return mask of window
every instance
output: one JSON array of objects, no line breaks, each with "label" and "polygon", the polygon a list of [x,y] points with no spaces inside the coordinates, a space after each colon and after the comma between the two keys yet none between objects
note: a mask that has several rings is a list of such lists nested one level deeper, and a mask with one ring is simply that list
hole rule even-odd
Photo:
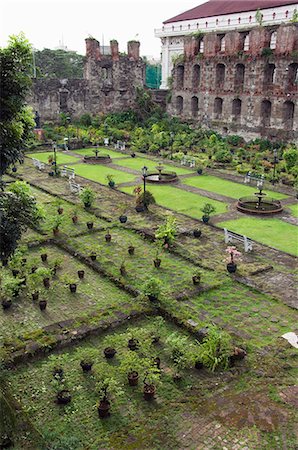
[{"label": "window", "polygon": [[218,88],[222,88],[224,84],[225,78],[225,65],[223,64],[217,64],[216,69],[216,78],[215,83],[216,81],[216,87]]},{"label": "window", "polygon": [[198,115],[198,97],[194,96],[191,99],[191,108],[192,116],[195,117]]},{"label": "window", "polygon": [[223,99],[218,97],[214,99],[214,112],[215,118],[219,118],[221,116],[223,107]]},{"label": "window", "polygon": [[228,25],[230,25],[231,21],[231,19],[228,19]]},{"label": "window", "polygon": [[188,29],[190,29],[190,24],[188,24]]},{"label": "window", "polygon": [[249,16],[249,23],[253,22],[252,21],[252,16]]},{"label": "window", "polygon": [[225,36],[222,36],[220,39],[220,51],[223,52],[225,51]]},{"label": "window", "polygon": [[270,49],[272,49],[272,50],[276,48],[276,42],[277,36],[277,32],[273,32],[271,35],[270,42]]},{"label": "window", "polygon": [[199,29],[199,23],[196,24],[197,29]]},{"label": "window", "polygon": [[288,9],[285,13],[285,18],[288,18],[289,13]]},{"label": "window", "polygon": [[232,103],[232,115],[235,117],[239,117],[241,114],[241,109],[242,103],[240,99],[234,99]]},{"label": "window", "polygon": [[244,84],[245,70],[245,66],[242,64],[237,64],[235,70],[235,78],[234,83],[235,89],[243,89]]},{"label": "window", "polygon": [[183,111],[183,97],[181,96],[177,96],[176,99],[176,110],[178,114],[181,114]]},{"label": "window", "polygon": [[275,82],[276,69],[275,64],[267,64],[265,68],[264,75],[264,86],[266,89],[266,86],[274,84]]},{"label": "window", "polygon": [[205,25],[206,29],[208,26],[208,22],[206,20]]},{"label": "window", "polygon": [[276,13],[274,11],[272,15],[273,20],[275,20],[276,16]]},{"label": "window", "polygon": [[184,83],[184,66],[182,65],[178,65],[176,71],[176,77],[177,85],[176,83],[177,89],[183,89]]},{"label": "window", "polygon": [[249,34],[247,35],[246,36],[244,40],[244,45],[243,49],[244,51],[248,51],[250,46],[250,38]]},{"label": "window", "polygon": [[199,47],[199,51],[200,53],[204,53],[204,41],[205,40],[201,39]]},{"label": "window", "polygon": [[242,23],[241,22],[241,17],[239,17],[238,20],[238,24]]},{"label": "window", "polygon": [[216,26],[217,26],[219,22],[217,18],[216,21]]},{"label": "window", "polygon": [[263,127],[268,127],[270,126],[271,112],[272,107],[271,102],[267,100],[263,100],[261,104],[261,123]]},{"label": "window", "polygon": [[297,63],[294,63],[290,64],[287,71],[288,73],[287,84],[287,88],[290,89],[294,87],[296,88],[298,83],[298,65]]},{"label": "window", "polygon": [[200,67],[197,63],[193,68],[192,85],[193,89],[197,89],[200,83]]},{"label": "window", "polygon": [[294,111],[295,107],[293,102],[291,101],[286,101],[283,105],[283,122],[286,128],[288,129],[292,129],[293,127]]}]

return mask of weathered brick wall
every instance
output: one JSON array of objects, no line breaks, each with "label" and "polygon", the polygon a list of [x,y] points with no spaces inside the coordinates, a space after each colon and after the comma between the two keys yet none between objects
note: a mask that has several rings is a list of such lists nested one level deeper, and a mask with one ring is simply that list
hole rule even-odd
[{"label": "weathered brick wall", "polygon": [[[248,51],[242,50],[246,33],[230,32],[225,35],[225,51],[215,51],[219,44],[222,36],[218,36],[219,42],[213,32],[204,37],[204,55],[198,53],[197,49],[188,38],[186,45],[184,62],[179,62],[173,69],[173,86],[171,100],[168,106],[168,112],[173,115],[178,115],[193,122],[231,133],[238,133],[248,138],[259,136],[265,136],[275,139],[298,139],[297,82],[298,57],[297,53],[298,29],[296,25],[291,24],[268,29],[262,27],[258,27],[250,31],[250,47]],[[277,34],[276,49],[269,50],[271,35],[275,30]],[[224,73],[224,79],[221,83]],[[239,115],[239,106],[241,110]]]},{"label": "weathered brick wall", "polygon": [[39,112],[42,121],[49,120],[57,121],[60,113],[64,112],[70,114],[72,118],[77,118],[86,113],[96,114],[122,111],[133,107],[135,103],[136,87],[145,87],[145,64],[139,55],[140,43],[135,41],[129,42],[127,56],[119,55],[118,41],[111,41],[111,55],[102,55],[98,40],[87,38],[86,43],[86,58],[83,80],[38,80],[34,81],[31,94],[28,98],[28,103]]}]

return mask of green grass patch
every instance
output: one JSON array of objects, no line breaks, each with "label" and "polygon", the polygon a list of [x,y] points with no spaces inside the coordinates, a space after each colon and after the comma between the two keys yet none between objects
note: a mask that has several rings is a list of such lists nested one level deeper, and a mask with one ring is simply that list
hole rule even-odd
[{"label": "green grass patch", "polygon": [[[206,203],[210,203],[215,206],[217,214],[223,213],[227,211],[227,204],[222,202],[210,199],[197,194],[178,189],[172,186],[156,186],[147,184],[147,188],[154,196],[158,204],[197,219],[201,219],[202,215],[200,208]],[[121,190],[132,195],[133,187],[122,187]]]},{"label": "green grass patch", "polygon": [[[253,193],[257,191],[257,188],[238,183],[237,183],[213,176],[204,174],[199,176],[194,177],[183,180],[183,184],[189,185],[198,188],[213,192],[233,198],[237,199],[241,197],[253,195]],[[265,189],[266,194],[270,197],[277,199],[283,199],[287,197],[286,195],[276,192],[270,191]]]},{"label": "green grass patch", "polygon": [[[120,159],[116,161],[115,160],[115,164],[132,169],[139,171],[141,174],[141,170],[143,166],[144,166],[148,167],[149,171],[153,171],[155,170],[157,172],[155,168],[158,165],[159,161],[154,161],[150,159],[144,158],[140,158],[136,158],[124,159]],[[165,171],[174,171],[179,175],[188,174],[192,172],[194,172],[189,169],[183,168],[173,166],[173,165],[168,164],[164,164],[162,160],[160,160]]]},{"label": "green grass patch", "polygon": [[287,205],[287,209],[288,207],[291,211],[293,216],[297,218],[298,218],[298,204],[294,204],[296,205]]},{"label": "green grass patch", "polygon": [[85,178],[107,185],[106,175],[110,174],[113,175],[116,185],[120,183],[130,182],[135,179],[135,175],[130,174],[120,171],[114,169],[106,165],[80,164],[76,164],[78,165],[73,166],[76,174]]},{"label": "green grass patch", "polygon": [[[62,164],[70,164],[78,161],[78,158],[65,154],[61,151],[56,151],[57,157],[57,164],[61,165]],[[54,153],[52,152],[40,152],[36,153],[29,153],[25,155],[29,157],[36,159],[44,163],[48,163],[48,158],[50,157],[54,157]]]},{"label": "green grass patch", "polygon": [[[122,158],[126,155],[125,154],[112,150],[109,148],[104,147],[100,147],[99,149],[98,147],[99,153],[99,155],[103,154],[107,154],[110,155],[111,158]],[[94,148],[85,148],[87,149],[72,150],[73,152],[84,156],[88,155],[89,156],[95,156],[94,150],[96,149]],[[130,157],[130,155],[127,155],[128,156]]]},{"label": "green grass patch", "polygon": [[243,217],[239,219],[235,220],[221,222],[216,225],[227,228],[232,231],[245,235],[252,239],[294,255],[298,257],[298,228],[294,225],[290,224],[278,219],[272,218]]}]

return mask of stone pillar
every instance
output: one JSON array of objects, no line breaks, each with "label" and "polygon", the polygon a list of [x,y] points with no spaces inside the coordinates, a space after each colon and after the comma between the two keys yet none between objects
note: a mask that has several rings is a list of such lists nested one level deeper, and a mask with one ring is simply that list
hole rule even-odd
[{"label": "stone pillar", "polygon": [[111,40],[110,43],[111,53],[113,62],[114,61],[118,61],[119,59],[119,49],[118,42],[115,40]]},{"label": "stone pillar", "polygon": [[167,37],[163,37],[162,39],[161,37],[162,49],[161,59],[162,69],[162,77],[160,89],[168,89],[167,81],[169,76],[170,76],[169,71],[170,62],[169,59],[169,38]]},{"label": "stone pillar", "polygon": [[184,51],[185,59],[188,61],[195,57],[198,54],[199,50],[199,40],[193,36],[185,36],[184,39]]},{"label": "stone pillar", "polygon": [[268,30],[267,31],[265,27],[259,27],[252,29],[249,35],[250,36],[249,53],[253,56],[257,56],[261,55],[264,48],[269,48],[270,46],[270,34]]},{"label": "stone pillar", "polygon": [[211,32],[212,33],[207,33],[204,37],[204,56],[207,57],[212,57],[217,55],[217,54],[220,50],[220,40],[219,36],[215,33]]},{"label": "stone pillar", "polygon": [[98,41],[96,39],[92,38],[87,38],[86,40],[85,38],[86,48],[86,54],[87,58],[91,58],[97,60],[97,61],[101,59],[100,45]]},{"label": "stone pillar", "polygon": [[276,55],[289,55],[294,51],[298,49],[298,27],[293,24],[291,25],[281,25],[277,30],[276,47],[274,53]]},{"label": "stone pillar", "polygon": [[129,59],[131,60],[138,61],[140,57],[140,42],[138,41],[129,41],[127,45],[128,55]]}]

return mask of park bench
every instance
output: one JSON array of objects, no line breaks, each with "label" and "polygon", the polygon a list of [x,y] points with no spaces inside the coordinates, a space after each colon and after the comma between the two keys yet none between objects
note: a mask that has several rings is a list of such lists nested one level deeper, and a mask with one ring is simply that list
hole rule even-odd
[{"label": "park bench", "polygon": [[32,158],[33,164],[38,170],[44,170],[45,168],[45,164],[38,160],[34,158]]},{"label": "park bench", "polygon": [[68,179],[70,180],[75,178],[75,173],[74,169],[69,168],[66,166],[64,166],[62,170],[61,168],[61,176],[66,177],[70,178]]},{"label": "park bench", "polygon": [[195,167],[195,160],[191,158],[192,159],[185,157],[184,156],[181,160],[181,165],[187,166],[191,167],[189,168]]},{"label": "park bench", "polygon": [[71,193],[75,194],[79,194],[81,192],[81,188],[80,184],[73,182],[75,181],[69,180],[69,184]]},{"label": "park bench", "polygon": [[233,241],[234,240],[238,241],[244,244],[244,248],[245,252],[251,251],[253,247],[253,241],[245,236],[231,231],[224,228],[225,243],[227,244]]},{"label": "park bench", "polygon": [[124,145],[126,144],[121,141],[116,141],[118,142],[114,145],[114,149],[119,150],[125,150],[126,146]]}]

